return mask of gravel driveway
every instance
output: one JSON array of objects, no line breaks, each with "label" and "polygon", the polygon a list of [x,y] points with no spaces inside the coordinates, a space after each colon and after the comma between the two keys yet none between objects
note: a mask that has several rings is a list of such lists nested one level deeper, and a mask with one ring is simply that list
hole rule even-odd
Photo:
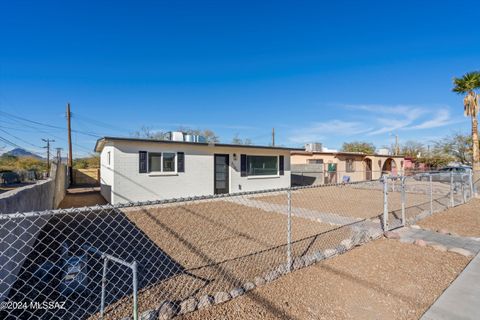
[{"label": "gravel driveway", "polygon": [[[143,289],[139,296],[139,311],[155,308],[163,299],[177,301],[191,297],[199,297],[204,294],[213,294],[219,291],[228,291],[260,276],[286,262],[287,218],[284,214],[266,211],[227,201],[206,201],[186,203],[176,205],[124,210],[126,216],[134,225],[172,260],[179,264],[182,268],[176,275]],[[297,217],[292,217],[292,256],[301,256],[314,251],[337,245],[344,239],[351,235],[351,227],[344,228]],[[108,308],[107,317],[116,319],[131,314],[131,298],[119,301]],[[156,265],[157,272],[168,271],[166,266]]]},{"label": "gravel driveway", "polygon": [[460,255],[436,251],[430,248],[399,243],[398,241],[381,239],[357,248],[342,255],[315,265],[292,273],[227,303],[185,315],[180,319],[191,320],[216,319],[366,319],[418,319],[465,267],[469,259]]}]

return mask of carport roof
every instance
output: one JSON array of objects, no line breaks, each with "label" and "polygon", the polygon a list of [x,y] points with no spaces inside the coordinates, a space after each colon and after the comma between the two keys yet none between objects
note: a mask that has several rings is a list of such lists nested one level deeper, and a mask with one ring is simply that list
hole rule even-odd
[{"label": "carport roof", "polygon": [[140,138],[114,137],[110,137],[106,136],[97,140],[94,150],[96,152],[101,152],[104,146],[107,141],[115,141],[138,142],[158,143],[167,144],[175,144],[190,145],[205,146],[222,147],[245,148],[268,149],[272,150],[295,151],[304,151],[304,148],[295,148],[283,147],[269,146],[247,145],[232,144],[214,143],[210,143],[190,142],[182,141],[160,140]]}]

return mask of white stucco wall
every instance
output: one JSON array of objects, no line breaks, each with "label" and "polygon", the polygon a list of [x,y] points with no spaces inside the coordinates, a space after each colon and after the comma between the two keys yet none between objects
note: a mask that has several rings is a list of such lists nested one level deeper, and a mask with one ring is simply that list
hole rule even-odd
[{"label": "white stucco wall", "polygon": [[[114,157],[115,151],[113,145],[106,145],[102,151],[100,155],[100,184],[101,194],[108,202],[113,203],[114,199],[112,199],[112,193],[111,191],[113,186],[114,180]],[[110,165],[108,162],[108,155],[110,151]]]},{"label": "white stucco wall", "polygon": [[[117,203],[133,201],[142,201],[204,195],[212,195],[214,191],[214,154],[230,154],[229,177],[230,193],[268,189],[290,187],[290,150],[281,150],[250,148],[242,148],[179,144],[164,144],[156,142],[114,141],[103,149],[101,159],[101,179],[103,183],[113,186],[111,196],[103,195],[103,191],[108,189],[102,187],[102,195],[112,203]],[[138,151],[159,152],[185,152],[185,172],[180,172],[173,175],[164,175],[145,173],[139,173],[139,158]],[[241,177],[240,168],[240,154],[257,155],[284,155],[284,175],[265,178],[251,177]],[[107,150],[112,151],[113,165],[109,167],[105,165],[106,155]]]}]

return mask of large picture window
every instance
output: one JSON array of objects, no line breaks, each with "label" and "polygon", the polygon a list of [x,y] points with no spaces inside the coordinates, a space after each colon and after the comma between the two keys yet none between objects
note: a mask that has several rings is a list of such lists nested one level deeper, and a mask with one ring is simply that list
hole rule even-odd
[{"label": "large picture window", "polygon": [[278,174],[278,156],[247,156],[247,175],[250,176],[276,175]]}]

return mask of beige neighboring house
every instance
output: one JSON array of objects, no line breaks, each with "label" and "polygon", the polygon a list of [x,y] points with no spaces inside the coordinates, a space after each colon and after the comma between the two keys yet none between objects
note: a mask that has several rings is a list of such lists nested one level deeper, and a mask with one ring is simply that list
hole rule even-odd
[{"label": "beige neighboring house", "polygon": [[[292,184],[296,184],[339,183],[344,181],[344,177],[348,177],[351,182],[358,181],[379,179],[383,173],[394,175],[400,174],[403,170],[405,162],[404,156],[382,155],[378,154],[368,155],[363,153],[343,152],[329,152],[291,151]],[[321,170],[321,174],[317,173]],[[312,180],[314,176],[315,181]]]}]

